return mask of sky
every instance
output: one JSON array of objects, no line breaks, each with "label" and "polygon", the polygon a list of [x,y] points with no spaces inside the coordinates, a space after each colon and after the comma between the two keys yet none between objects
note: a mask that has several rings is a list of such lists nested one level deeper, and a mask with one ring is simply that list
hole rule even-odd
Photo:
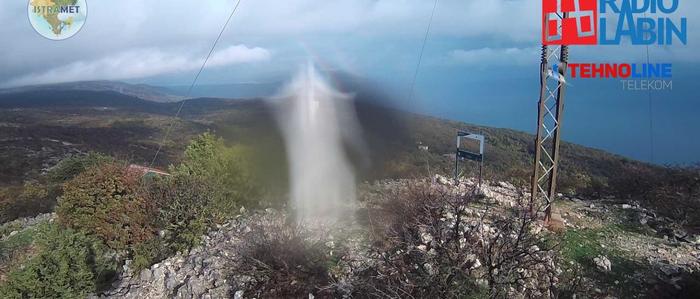
[{"label": "sky", "polygon": [[[541,0],[438,0],[415,86],[415,98],[410,97],[410,89],[433,4],[433,0],[242,0],[197,84],[258,84],[287,81],[309,58],[325,67],[368,79],[395,96],[397,105],[404,109],[472,123],[534,132],[536,126],[536,111],[539,88],[539,63]],[[80,32],[68,40],[54,41],[43,38],[34,31],[27,20],[27,0],[6,0],[0,10],[0,36],[4,41],[0,50],[0,87],[88,80],[116,80],[165,86],[189,85],[235,4],[235,0],[152,0],[89,0],[87,21]],[[700,47],[697,43],[700,32],[700,2],[680,0],[680,8],[672,17],[688,17],[688,45],[649,46],[650,61],[674,63],[674,90],[654,93],[623,91],[616,80],[571,80],[565,109],[563,139],[638,159],[663,164],[686,164],[700,161],[700,125],[698,97],[692,87],[700,76]],[[580,46],[571,48],[571,60],[578,62],[642,63],[646,61],[646,47],[624,43],[619,46]]]}]

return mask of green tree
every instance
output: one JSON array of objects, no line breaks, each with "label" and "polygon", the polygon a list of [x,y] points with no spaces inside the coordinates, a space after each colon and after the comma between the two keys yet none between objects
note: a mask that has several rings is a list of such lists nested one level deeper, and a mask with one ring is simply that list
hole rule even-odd
[{"label": "green tree", "polygon": [[84,155],[71,156],[62,160],[48,171],[47,176],[48,180],[52,183],[62,183],[72,179],[89,168],[103,164],[114,162],[114,158],[95,152],[90,152]]},{"label": "green tree", "polygon": [[253,205],[252,199],[256,197],[258,190],[253,180],[247,159],[249,155],[248,150],[241,146],[227,146],[222,139],[210,133],[205,133],[194,138],[186,149],[182,163],[176,167],[172,167],[171,172],[175,175],[193,176],[199,178],[203,183],[211,186],[214,193],[212,207],[218,219],[234,214],[243,205]]}]

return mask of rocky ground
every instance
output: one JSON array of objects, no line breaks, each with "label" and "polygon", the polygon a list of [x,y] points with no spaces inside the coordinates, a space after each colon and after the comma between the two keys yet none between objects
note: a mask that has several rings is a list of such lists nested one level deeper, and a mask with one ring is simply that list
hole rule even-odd
[{"label": "rocky ground", "polygon": [[[556,203],[555,219],[563,223],[564,229],[555,233],[547,232],[543,223],[538,223],[534,228],[559,243],[558,279],[563,288],[570,288],[568,296],[582,298],[673,297],[697,286],[700,282],[695,280],[700,267],[700,237],[684,231],[680,226],[634,203],[624,203],[611,199],[591,201],[565,197]],[[95,298],[249,298],[243,290],[231,289],[240,284],[229,280],[241,278],[233,273],[232,262],[237,259],[237,248],[243,235],[251,230],[250,223],[265,217],[283,217],[282,213],[269,209],[264,211],[242,211],[241,215],[216,228],[204,237],[201,245],[187,252],[180,253],[137,273],[130,269],[131,262],[127,261],[119,278],[108,291],[91,296]],[[517,205],[525,192],[506,182],[486,182],[482,188],[483,200],[467,209],[474,219],[487,219],[489,214]],[[53,214],[46,214],[38,217],[14,221],[3,225],[1,233],[3,239],[40,222],[53,220]],[[382,181],[362,188],[360,198],[367,198],[411,181]],[[458,192],[469,192],[474,183],[470,179],[457,186],[449,179],[438,176],[433,179],[434,184]],[[478,269],[484,261],[475,260],[472,265]],[[328,242],[329,250],[333,250],[334,242]],[[354,258],[362,257],[363,253],[356,253]]]},{"label": "rocky ground", "polygon": [[240,237],[251,229],[248,225],[252,220],[266,214],[276,214],[277,212],[271,209],[255,213],[248,213],[242,208],[242,214],[238,217],[227,222],[203,237],[202,245],[187,252],[178,254],[137,273],[133,273],[129,266],[130,260],[124,266],[123,273],[119,280],[113,284],[112,289],[102,294],[97,294],[94,298],[225,298],[232,294],[242,294],[230,289],[231,283],[227,281],[230,270],[230,260],[235,259],[236,251],[232,249],[241,241]]},{"label": "rocky ground", "polygon": [[639,206],[625,203],[618,203],[614,200],[604,200],[591,202],[574,199],[570,199],[558,205],[558,209],[567,227],[574,229],[599,228],[609,225],[619,225],[624,233],[618,234],[611,238],[602,240],[603,245],[617,248],[649,263],[675,265],[689,270],[693,269],[700,270],[700,235],[693,235],[687,232],[667,218],[663,217],[657,217],[655,213]]},{"label": "rocky ground", "polygon": [[[202,246],[185,253],[180,253],[138,273],[133,273],[129,267],[129,262],[125,265],[122,277],[114,283],[112,289],[101,294],[96,294],[94,298],[219,298],[230,296],[237,298],[247,297],[244,291],[231,289],[231,285],[240,285],[228,279],[245,279],[245,277],[231,275],[232,261],[236,261],[237,249],[242,235],[251,230],[251,223],[266,217],[285,217],[281,212],[269,209],[264,211],[245,213],[212,231],[204,238]],[[513,206],[516,199],[516,188],[506,183],[485,186],[482,190],[485,194],[485,199],[490,203],[495,203],[499,206]],[[382,181],[367,187],[368,191],[360,195],[365,197],[391,190],[410,182],[410,180]],[[351,241],[346,238],[343,246],[353,252],[346,252],[346,259],[353,259],[347,263],[364,264],[358,260],[368,255],[358,244],[346,244]],[[454,187],[450,181],[442,177],[437,177],[434,183],[462,193],[471,192],[474,181],[464,181],[459,187]],[[474,220],[481,219],[484,210],[478,208],[468,211]],[[417,249],[426,251],[432,237],[423,234],[424,242],[428,238],[428,243],[416,246]],[[331,252],[336,246],[332,240],[325,244]],[[351,275],[349,269],[340,269],[341,275]],[[480,267],[481,262],[474,257],[474,268]],[[489,232],[487,224],[484,231]]]},{"label": "rocky ground", "polygon": [[[574,198],[568,198],[557,203],[556,209],[567,229],[563,239],[571,236],[572,246],[578,246],[580,251],[596,256],[591,256],[592,262],[587,264],[578,259],[576,267],[569,267],[570,271],[580,275],[585,288],[600,297],[616,292],[622,297],[668,298],[685,297],[690,292],[700,292],[700,236],[688,232],[668,218],[659,216],[654,212],[634,203],[628,203],[613,199],[587,201]],[[596,267],[595,271],[580,271],[581,266]],[[603,275],[595,277],[596,273]]]},{"label": "rocky ground", "polygon": [[44,214],[41,214],[35,217],[22,218],[5,223],[0,226],[0,241],[5,240],[10,237],[16,235],[26,229],[34,226],[40,223],[54,220],[56,216],[55,213],[48,213]]}]

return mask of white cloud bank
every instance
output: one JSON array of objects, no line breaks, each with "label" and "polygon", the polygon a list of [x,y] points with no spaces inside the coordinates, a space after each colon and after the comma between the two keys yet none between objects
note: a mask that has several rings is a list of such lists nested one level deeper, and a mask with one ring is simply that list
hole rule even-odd
[{"label": "white cloud bank", "polygon": [[[78,61],[50,69],[44,72],[28,74],[3,82],[0,86],[7,87],[26,85],[57,83],[91,80],[121,80],[143,78],[159,75],[198,70],[204,62],[205,57],[186,54],[167,52],[154,48],[131,50],[89,61]],[[267,49],[256,47],[251,48],[244,45],[234,45],[221,50],[215,51],[207,62],[206,68],[213,68],[245,63],[265,61],[270,60],[271,54]]]},{"label": "white cloud bank", "polygon": [[[177,71],[198,57],[174,54],[167,49],[179,49],[185,53],[193,53],[210,46],[237,0],[210,0],[206,1],[176,0],[162,1],[121,0],[90,2],[88,21],[78,35],[61,42],[50,41],[37,35],[26,20],[26,1],[7,1],[0,11],[0,36],[7,37],[1,51],[0,68],[0,82],[22,82],[33,83],[32,79],[46,78],[53,70],[69,74],[72,69],[81,70],[97,64],[93,72],[100,73],[99,69],[124,60],[173,59],[182,56],[185,63],[168,67]],[[319,46],[318,56],[348,57],[347,62],[373,64],[382,63],[388,68],[401,68],[405,61],[413,61],[422,40],[433,6],[433,0],[244,0],[221,38],[228,43],[258,45],[275,51],[277,62],[261,66],[260,73],[276,73],[283,66],[291,67],[297,64],[295,45],[301,43]],[[438,0],[428,42],[428,49],[441,45],[464,48],[446,54],[443,48],[435,58],[429,50],[424,58],[474,65],[476,54],[485,54],[477,60],[501,63],[504,58],[511,63],[538,63],[536,53],[533,60],[527,56],[528,47],[539,45],[541,36],[541,0]],[[698,43],[700,32],[700,21],[700,1],[683,0],[673,18],[688,17],[689,45],[651,46],[652,57],[677,62],[700,62]],[[646,47],[572,47],[572,59],[629,60],[629,51],[642,53]],[[101,78],[128,78],[124,71],[102,74]],[[255,73],[239,74],[245,80],[258,80]],[[140,69],[140,73],[158,73],[153,70]],[[55,78],[67,78],[66,74],[56,74]],[[120,49],[121,54],[114,54],[115,49]],[[132,61],[120,64],[135,65]]]}]

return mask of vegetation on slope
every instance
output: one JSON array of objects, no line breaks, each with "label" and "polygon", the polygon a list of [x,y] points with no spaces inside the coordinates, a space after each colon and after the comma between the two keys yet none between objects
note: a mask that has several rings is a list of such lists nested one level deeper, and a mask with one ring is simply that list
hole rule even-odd
[{"label": "vegetation on slope", "polygon": [[199,243],[201,237],[218,220],[232,217],[243,204],[251,204],[250,198],[257,192],[238,148],[224,145],[222,140],[210,134],[203,134],[193,140],[187,149],[183,163],[172,167],[170,175],[152,177],[130,169],[123,161],[94,154],[66,159],[45,176],[44,181],[60,184],[61,192],[56,210],[57,221],[48,222],[10,234],[0,242],[0,254],[2,265],[0,269],[0,298],[69,298],[84,297],[107,286],[121,264],[128,259],[133,260],[131,267],[138,271],[175,253],[188,250]]},{"label": "vegetation on slope", "polygon": [[[132,268],[142,269],[169,256],[197,245],[202,234],[215,223],[236,214],[240,208],[260,205],[261,185],[282,187],[275,192],[283,192],[287,179],[283,144],[269,110],[262,101],[232,101],[202,100],[176,120],[170,117],[176,104],[154,104],[110,93],[91,92],[78,96],[67,94],[27,94],[24,99],[41,100],[7,102],[7,95],[0,95],[0,125],[8,130],[0,130],[0,143],[8,149],[0,154],[0,182],[0,222],[52,211],[58,200],[58,221],[40,229],[24,230],[0,242],[0,252],[5,262],[0,269],[0,297],[82,296],[100,289],[109,278],[112,271],[127,259],[133,260]],[[534,145],[530,135],[510,130],[480,127],[410,114],[360,102],[356,105],[371,155],[372,167],[360,170],[364,179],[419,177],[436,173],[451,173],[454,136],[458,130],[481,132],[487,136],[486,176],[527,186]],[[564,194],[595,199],[612,196],[628,201],[637,201],[688,227],[697,228],[700,224],[700,171],[695,168],[669,168],[645,164],[576,145],[563,143],[560,189]],[[178,134],[171,135],[155,165],[169,166],[170,176],[145,178],[135,176],[125,167],[130,163],[149,162],[166,129],[172,122]],[[398,268],[414,280],[409,289],[398,280],[392,289],[419,295],[429,291],[424,286],[443,282],[410,269]],[[564,246],[581,241],[586,248],[618,258],[612,252],[599,250],[586,231],[575,231],[564,237]],[[53,286],[37,274],[38,269],[47,269],[61,286]],[[581,253],[564,251],[565,257],[576,262]],[[402,266],[394,262],[414,256],[399,256],[387,267]],[[320,271],[319,281],[327,282],[327,272]],[[428,151],[418,149],[417,143],[430,146]],[[43,229],[51,232],[52,238],[43,238]],[[463,294],[479,293],[480,289],[468,289]],[[625,275],[624,268],[609,277]],[[226,139],[208,133],[199,135],[209,129]],[[93,150],[108,154],[84,154]],[[299,286],[299,290],[307,291],[310,286]],[[290,238],[279,242],[297,242]],[[320,256],[324,263],[332,259]],[[378,287],[367,280],[367,286]]]}]

